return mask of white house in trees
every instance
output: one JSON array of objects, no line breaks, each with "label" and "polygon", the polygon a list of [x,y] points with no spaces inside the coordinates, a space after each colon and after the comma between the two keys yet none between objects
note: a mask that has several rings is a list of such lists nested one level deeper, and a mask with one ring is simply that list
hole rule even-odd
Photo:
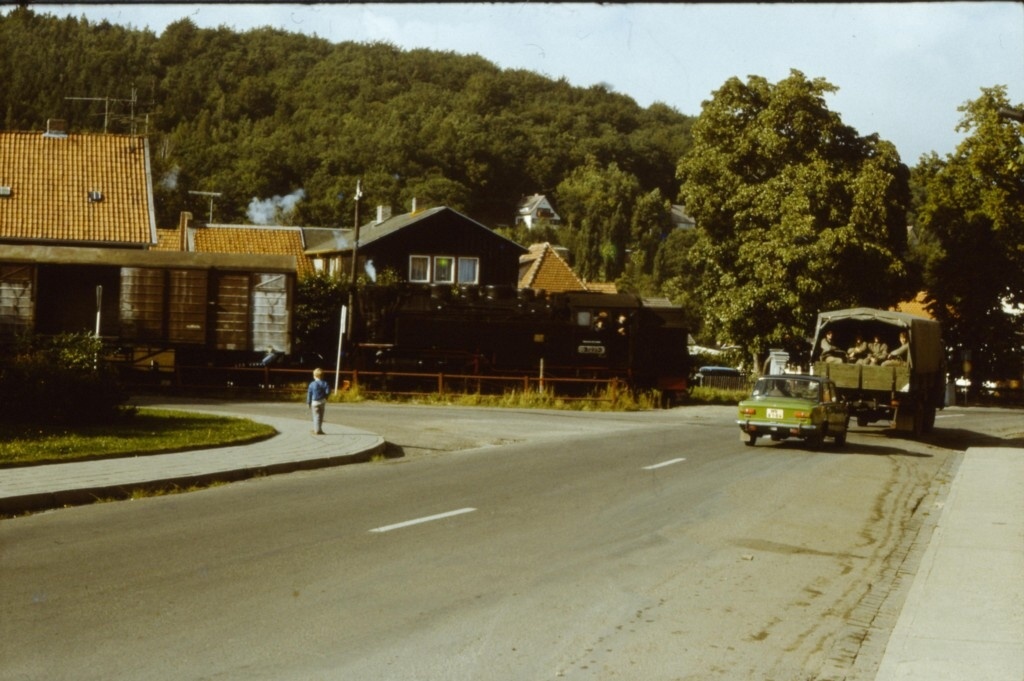
[{"label": "white house in trees", "polygon": [[561,218],[556,212],[546,196],[539,194],[534,194],[521,200],[518,208],[515,222],[516,226],[523,224],[529,229],[545,224],[556,226],[561,226]]}]

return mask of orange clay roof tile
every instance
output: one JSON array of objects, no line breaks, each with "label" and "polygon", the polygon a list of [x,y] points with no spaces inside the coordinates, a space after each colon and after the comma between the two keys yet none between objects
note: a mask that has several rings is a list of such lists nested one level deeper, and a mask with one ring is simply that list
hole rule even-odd
[{"label": "orange clay roof tile", "polygon": [[577,277],[568,264],[548,243],[530,245],[529,253],[520,257],[520,264],[524,266],[529,265],[519,282],[519,288],[531,288],[550,292],[581,291],[587,290],[587,286]]},{"label": "orange clay roof tile", "polygon": [[267,227],[253,226],[211,225],[194,229],[194,248],[196,252],[288,255],[295,256],[297,273],[300,277],[312,274],[314,270],[311,259],[305,255],[301,227]]},{"label": "orange clay roof tile", "polygon": [[[45,136],[39,132],[0,132],[0,187],[6,187],[0,194],[0,240],[22,242],[60,242],[143,247],[156,242],[156,235],[146,139],[134,136],[99,134],[69,134],[65,136]],[[90,192],[99,192],[95,200],[90,200]]]}]

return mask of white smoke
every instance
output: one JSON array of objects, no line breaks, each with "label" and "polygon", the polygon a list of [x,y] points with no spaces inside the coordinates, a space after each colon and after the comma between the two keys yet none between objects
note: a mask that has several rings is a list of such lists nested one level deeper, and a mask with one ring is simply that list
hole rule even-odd
[{"label": "white smoke", "polygon": [[180,169],[176,166],[167,172],[161,180],[161,186],[165,189],[171,191],[175,190],[177,188]]},{"label": "white smoke", "polygon": [[247,216],[252,224],[267,225],[278,223],[283,218],[289,215],[294,209],[297,203],[305,197],[305,191],[300,188],[285,196],[277,196],[267,199],[260,199],[253,197],[247,208]]},{"label": "white smoke", "polygon": [[372,259],[368,259],[365,264],[364,269],[371,281],[375,283],[377,278],[376,268],[375,267]]}]

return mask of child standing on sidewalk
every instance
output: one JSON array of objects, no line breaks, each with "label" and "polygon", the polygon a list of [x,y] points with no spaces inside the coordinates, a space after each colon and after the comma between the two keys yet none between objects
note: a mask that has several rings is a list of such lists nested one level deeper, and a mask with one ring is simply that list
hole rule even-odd
[{"label": "child standing on sidewalk", "polygon": [[313,434],[320,435],[324,434],[322,427],[325,410],[326,402],[330,392],[330,387],[328,383],[322,379],[323,370],[317,367],[313,372],[314,380],[309,384],[307,392],[307,406],[311,408],[313,423]]}]

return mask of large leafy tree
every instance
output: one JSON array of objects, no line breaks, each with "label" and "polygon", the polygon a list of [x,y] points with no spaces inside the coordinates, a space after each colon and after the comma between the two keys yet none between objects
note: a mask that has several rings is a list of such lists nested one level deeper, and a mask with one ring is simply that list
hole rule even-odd
[{"label": "large leafy tree", "polygon": [[704,313],[704,328],[710,338],[743,346],[756,359],[771,347],[782,347],[803,356],[817,311],[857,306],[887,307],[908,293],[907,271],[902,261],[906,248],[906,211],[909,200],[908,172],[892,144],[872,136],[862,137],[826,106],[825,96],[837,89],[822,78],[810,80],[795,70],[775,85],[760,77],[728,80],[704,106],[693,128],[692,147],[678,164],[677,173],[682,185],[679,197],[698,224],[696,240],[688,252],[688,263],[697,282],[693,294]]},{"label": "large leafy tree", "polygon": [[968,134],[953,153],[942,160],[934,153],[924,157],[914,171],[915,183],[923,189],[915,223],[920,243],[915,249],[921,257],[931,313],[943,323],[947,344],[957,349],[956,359],[970,361],[974,388],[987,379],[1021,375],[1024,316],[1024,140],[1024,125],[1000,112],[1012,109],[1004,87],[983,88],[981,96],[959,108],[963,115],[957,129]]},{"label": "large leafy tree", "polygon": [[639,183],[635,176],[620,169],[615,162],[603,166],[595,157],[590,157],[587,163],[575,169],[556,189],[561,212],[571,233],[566,240],[574,254],[575,270],[584,279],[594,281],[612,281],[624,271],[626,262],[626,246],[629,242],[636,202],[640,192]]}]

